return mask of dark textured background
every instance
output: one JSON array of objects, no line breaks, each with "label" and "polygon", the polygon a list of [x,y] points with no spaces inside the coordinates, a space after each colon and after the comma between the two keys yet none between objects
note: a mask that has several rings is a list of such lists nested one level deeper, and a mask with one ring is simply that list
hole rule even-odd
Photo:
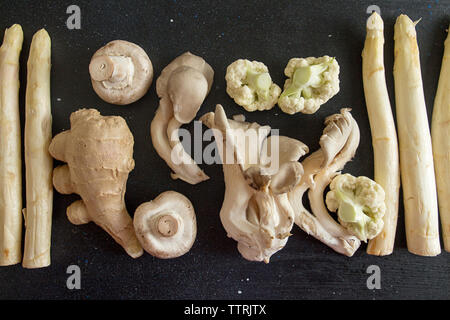
[{"label": "dark textured background", "polygon": [[[229,116],[244,111],[226,95],[224,78],[226,66],[240,57],[262,61],[269,67],[273,80],[281,86],[284,82],[283,69],[290,58],[327,55],[336,57],[341,67],[341,92],[313,115],[285,115],[278,107],[266,112],[246,113],[247,119],[280,129],[280,134],[298,138],[313,150],[317,149],[324,118],[345,106],[351,107],[361,129],[361,143],[355,158],[343,171],[373,177],[373,158],[370,133],[361,79],[361,52],[365,35],[366,8],[371,4],[380,5],[385,23],[387,80],[393,106],[393,25],[399,13],[406,13],[413,19],[423,18],[417,27],[426,100],[430,117],[437,84],[450,11],[450,1],[439,0],[361,1],[168,1],[0,1],[1,31],[15,22],[22,25],[25,35],[21,69],[21,110],[23,115],[27,58],[32,34],[44,26],[52,37],[52,105],[54,134],[69,128],[69,114],[81,107],[92,107],[107,115],[121,115],[126,119],[135,137],[135,170],[130,174],[126,199],[131,214],[140,203],[153,199],[161,192],[171,189],[181,192],[191,199],[197,212],[198,234],[194,246],[188,254],[173,260],[159,260],[147,254],[136,260],[131,259],[106,233],[93,224],[78,226],[71,225],[65,215],[66,207],[78,196],[62,196],[55,192],[52,238],[52,265],[46,269],[24,270],[20,265],[0,268],[0,299],[405,299],[450,299],[450,255],[444,252],[438,257],[428,258],[411,255],[406,248],[402,206],[401,206],[394,254],[386,257],[376,257],[365,254],[365,244],[350,258],[339,255],[295,226],[286,247],[272,257],[270,264],[248,262],[239,255],[235,242],[227,237],[218,217],[224,193],[223,177],[220,165],[202,166],[211,179],[195,186],[169,179],[169,169],[153,149],[149,134],[149,125],[158,104],[153,82],[149,93],[138,102],[125,107],[109,105],[96,96],[90,85],[88,66],[91,56],[100,47],[113,39],[123,39],[137,43],[145,49],[153,62],[156,77],[173,58],[188,50],[205,58],[215,69],[215,83],[198,116],[214,109],[215,103],[223,103]],[[72,264],[80,265],[82,289],[70,291],[66,287],[66,268]],[[66,8],[74,3],[81,8],[81,30],[68,30]],[[366,268],[373,263],[381,268],[381,290],[368,290]]]}]

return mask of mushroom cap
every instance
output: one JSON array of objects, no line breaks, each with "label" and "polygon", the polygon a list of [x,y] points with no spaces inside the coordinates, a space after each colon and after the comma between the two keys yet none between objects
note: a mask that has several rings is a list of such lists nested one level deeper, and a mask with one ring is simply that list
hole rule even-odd
[{"label": "mushroom cap", "polygon": [[191,249],[196,237],[197,229],[195,212],[192,204],[188,198],[178,192],[172,191],[167,191],[162,193],[152,201],[141,204],[135,211],[133,223],[137,237],[146,252],[156,257],[164,259],[175,258],[187,253]]},{"label": "mushroom cap", "polygon": [[269,185],[271,181],[271,176],[270,174],[266,172],[265,167],[258,165],[254,165],[249,167],[244,171],[243,170],[243,174],[246,180],[249,184],[251,186],[255,189],[266,189]]},{"label": "mushroom cap", "polygon": [[243,171],[244,177],[251,187],[258,190],[265,190],[270,187],[270,188],[274,194],[281,194],[289,192],[299,183],[304,172],[302,165],[296,161],[290,161],[281,164],[275,174],[271,174],[271,170],[269,168],[259,165],[250,166],[247,170]]},{"label": "mushroom cap", "polygon": [[[296,139],[284,136],[279,136],[273,135],[264,140],[263,145],[261,149],[261,163],[265,165],[274,165],[278,168],[285,163],[293,161],[297,161],[308,152],[309,152],[309,148],[302,142]],[[273,150],[276,154],[272,155]]]},{"label": "mushroom cap", "polygon": [[207,94],[210,90],[213,82],[214,75],[214,71],[212,68],[204,59],[189,52],[186,52],[176,58],[168,65],[163,69],[161,73],[156,82],[156,87],[157,95],[161,98],[168,94],[167,89],[168,83],[173,71],[174,71],[180,67],[189,67],[199,71],[204,75],[208,84]]},{"label": "mushroom cap", "polygon": [[281,165],[278,171],[272,178],[270,187],[272,191],[276,194],[281,194],[289,192],[294,189],[294,188],[298,183],[301,179],[304,172],[302,165],[296,161],[289,161],[291,162],[286,162]]},{"label": "mushroom cap", "polygon": [[172,72],[170,76],[170,81],[168,81],[167,92],[173,105],[174,116],[177,121],[184,124],[189,123],[194,119],[204,100],[209,90],[208,83],[203,73],[196,69],[186,66],[181,66]]},{"label": "mushroom cap", "polygon": [[[90,66],[91,82],[94,90],[100,98],[109,103],[119,105],[126,105],[135,102],[145,95],[151,85],[153,78],[153,67],[150,59],[145,51],[139,46],[133,43],[123,40],[115,40],[110,42],[103,47],[97,50],[92,57]],[[108,88],[104,86],[101,80],[107,78],[112,75],[111,63],[106,63],[102,72],[94,72],[97,68],[99,63],[108,62],[110,56],[115,57],[123,57],[130,58],[134,68],[133,76],[130,84],[122,88]]]},{"label": "mushroom cap", "polygon": [[209,92],[213,82],[214,72],[210,65],[202,58],[187,52],[173,60],[170,64],[163,69],[156,82],[156,90],[159,97],[168,96],[173,105],[174,116],[180,123],[185,124],[191,122],[195,117],[204,100]]}]

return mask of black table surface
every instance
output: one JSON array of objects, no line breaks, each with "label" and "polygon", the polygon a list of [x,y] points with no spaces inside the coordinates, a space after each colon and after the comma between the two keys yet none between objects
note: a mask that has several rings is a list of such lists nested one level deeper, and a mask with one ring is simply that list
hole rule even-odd
[{"label": "black table surface", "polygon": [[[442,58],[444,41],[449,23],[450,5],[449,0],[347,1],[242,0],[214,1],[159,0],[151,1],[2,1],[0,5],[2,31],[14,23],[22,24],[25,37],[21,60],[21,110],[23,122],[27,59],[32,35],[40,28],[46,28],[52,39],[52,110],[54,135],[69,128],[69,115],[81,107],[97,108],[103,115],[119,115],[125,118],[135,138],[134,155],[136,166],[129,176],[126,197],[127,208],[132,215],[139,204],[153,199],[164,190],[176,190],[190,198],[196,210],[198,227],[197,238],[191,251],[178,259],[160,260],[146,253],[138,259],[132,259],[102,230],[94,224],[74,226],[68,220],[64,211],[77,195],[64,196],[55,192],[52,230],[51,267],[28,270],[19,265],[0,268],[0,299],[316,299],[450,299],[450,254],[444,251],[438,257],[419,257],[408,252],[406,246],[403,209],[401,204],[394,254],[384,257],[368,256],[365,243],[351,258],[339,255],[295,226],[285,248],[275,254],[269,264],[245,261],[238,252],[235,241],[227,237],[218,217],[225,191],[221,165],[200,165],[210,177],[208,181],[192,186],[169,177],[169,169],[152,146],[149,126],[158,105],[154,81],[146,96],[130,106],[115,106],[102,101],[92,90],[88,69],[90,58],[97,49],[112,40],[121,39],[137,43],[145,49],[154,64],[155,78],[172,59],[186,51],[202,56],[215,70],[214,85],[197,116],[213,110],[217,103],[223,104],[229,116],[243,112],[248,119],[280,129],[280,134],[297,138],[316,151],[325,116],[338,112],[341,107],[350,107],[361,129],[361,142],[354,160],[346,165],[344,172],[373,178],[373,155],[370,130],[362,85],[361,60],[368,6],[377,4],[385,21],[385,60],[389,93],[394,108],[393,75],[393,27],[396,17],[403,12],[415,20],[422,18],[417,28],[426,101],[430,120]],[[286,115],[277,106],[269,111],[249,113],[234,103],[225,92],[225,73],[227,65],[239,58],[262,61],[267,65],[275,82],[282,85],[284,81],[283,69],[291,57],[334,55],[340,64],[341,92],[312,115]],[[79,265],[81,273],[81,290],[69,290],[66,285],[69,265]],[[81,11],[81,29],[69,30],[66,25],[68,17],[67,6],[77,4]],[[367,286],[367,268],[372,265],[379,265],[381,273],[381,289],[370,290]],[[193,131],[192,123],[185,128]]]}]

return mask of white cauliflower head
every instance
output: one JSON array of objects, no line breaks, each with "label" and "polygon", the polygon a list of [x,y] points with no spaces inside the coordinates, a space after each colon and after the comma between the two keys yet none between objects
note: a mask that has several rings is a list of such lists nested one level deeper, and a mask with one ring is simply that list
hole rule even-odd
[{"label": "white cauliflower head", "polygon": [[334,178],[330,185],[330,190],[326,196],[326,205],[330,211],[337,212],[339,222],[350,232],[361,240],[366,242],[375,237],[380,233],[384,226],[383,217],[386,211],[385,202],[385,193],[382,187],[374,181],[366,177],[355,177],[349,174],[340,174]]},{"label": "white cauliflower head", "polygon": [[277,102],[277,100],[281,92],[281,88],[272,82],[267,66],[260,62],[243,59],[239,59],[228,66],[225,78],[227,83],[226,91],[234,101],[248,111],[260,111],[272,109]]},{"label": "white cauliflower head", "polygon": [[340,69],[336,59],[326,56],[317,58],[313,57],[303,58],[294,58],[289,61],[285,69],[285,74],[288,78],[285,83],[284,90],[278,100],[278,104],[282,111],[289,114],[294,114],[299,112],[311,114],[317,111],[321,105],[325,103],[331,98],[339,92],[339,73]]}]

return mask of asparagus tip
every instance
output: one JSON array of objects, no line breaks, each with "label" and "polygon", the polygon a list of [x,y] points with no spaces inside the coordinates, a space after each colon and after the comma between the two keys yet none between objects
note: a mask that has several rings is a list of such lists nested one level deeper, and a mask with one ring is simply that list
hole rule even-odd
[{"label": "asparagus tip", "polygon": [[374,11],[367,21],[367,29],[370,30],[383,30],[384,28],[384,24],[382,19],[380,15],[375,11]]}]

